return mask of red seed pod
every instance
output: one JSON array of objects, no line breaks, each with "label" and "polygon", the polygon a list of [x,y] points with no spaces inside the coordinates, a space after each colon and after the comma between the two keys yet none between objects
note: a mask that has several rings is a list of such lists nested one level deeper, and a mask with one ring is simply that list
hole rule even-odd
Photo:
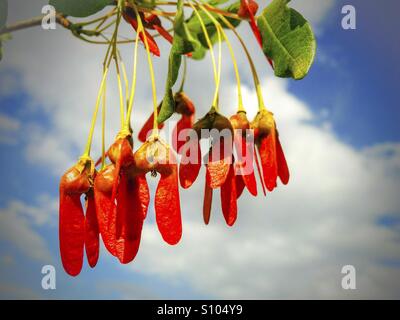
[{"label": "red seed pod", "polygon": [[193,115],[195,112],[195,108],[194,104],[184,92],[179,92],[174,95],[175,104],[175,109],[178,114],[189,116]]},{"label": "red seed pod", "polygon": [[277,186],[276,182],[278,175],[284,184],[287,184],[289,180],[289,172],[285,157],[280,143],[273,114],[265,110],[261,110],[251,124],[255,132],[255,140],[258,151],[260,155],[261,164],[264,182],[268,190],[271,191]]},{"label": "red seed pod", "polygon": [[126,169],[134,164],[133,151],[132,149],[133,145],[131,133],[127,132],[122,132],[117,135],[116,140],[111,146],[108,152],[108,156],[111,161],[115,166],[115,177],[112,194],[112,201],[114,202],[116,195],[117,188],[118,188],[121,171]]},{"label": "red seed pod", "polygon": [[185,130],[191,129],[194,123],[195,108],[193,103],[187,96],[184,92],[177,92],[174,97],[175,103],[175,109],[176,113],[183,115],[175,127],[173,131],[172,138],[172,143],[174,150],[180,154],[182,154],[183,150],[182,148],[186,142],[187,136],[183,137],[186,139],[182,139],[181,135],[185,134]]},{"label": "red seed pod", "polygon": [[88,239],[87,243],[90,256],[88,254],[89,262],[92,266],[97,262],[98,246],[96,248],[95,231],[85,228],[85,215],[82,207],[81,196],[87,193],[86,207],[87,209],[86,214],[91,226],[93,222],[92,200],[90,191],[93,183],[94,169],[94,164],[92,160],[88,158],[81,158],[78,163],[68,170],[61,178],[59,189],[60,196],[59,209],[59,237],[61,258],[64,269],[70,276],[75,276],[80,273],[83,263],[83,252],[85,244],[85,240]]},{"label": "red seed pod", "polygon": [[201,136],[201,130],[204,129],[210,130],[215,129],[219,131],[220,132],[224,130],[229,130],[232,135],[233,133],[233,129],[231,124],[229,120],[218,112],[216,110],[213,106],[210,111],[202,118],[199,120],[193,125],[193,129],[195,130],[198,135],[198,137],[205,138]]},{"label": "red seed pod", "polygon": [[221,187],[225,182],[228,176],[230,168],[232,164],[232,146],[231,142],[225,143],[225,139],[221,138],[220,140],[216,141],[210,149],[209,154],[209,160],[206,166],[207,169],[206,174],[206,180],[209,186],[213,189]]},{"label": "red seed pod", "polygon": [[177,153],[182,154],[183,150],[183,146],[185,145],[187,136],[186,138],[186,135],[184,140],[181,135],[185,135],[185,130],[187,130],[191,129],[194,121],[194,115],[186,116],[188,115],[182,115],[182,117],[177,123],[173,130],[172,137],[172,145],[174,149]]},{"label": "red seed pod", "polygon": [[[239,7],[238,14],[239,16],[244,19],[248,19],[249,21],[250,26],[255,37],[261,48],[263,47],[263,43],[261,33],[257,25],[256,21],[255,16],[258,10],[258,5],[256,1],[252,0],[241,0],[240,9]],[[266,56],[268,62],[273,69],[273,62],[270,58]]]},{"label": "red seed pod", "polygon": [[208,225],[210,220],[211,210],[212,205],[213,189],[209,187],[208,183],[206,181],[205,184],[204,196],[203,209],[203,218],[206,225]]},{"label": "red seed pod", "polygon": [[197,136],[191,138],[182,148],[182,156],[179,168],[179,175],[180,185],[185,189],[189,188],[195,181],[197,179],[201,166],[202,159],[201,158],[201,148]]},{"label": "red seed pod", "polygon": [[157,173],[161,175],[157,188],[155,198],[155,211],[158,228],[163,238],[168,244],[173,245],[177,244],[181,238],[182,232],[182,227],[180,203],[176,158],[169,146],[159,138],[154,138],[144,143],[134,154],[135,162],[135,174],[143,176],[150,171],[153,175]]},{"label": "red seed pod", "polygon": [[149,192],[146,180],[132,173],[134,169],[133,165],[124,169],[121,173],[116,193],[116,197],[114,201],[112,199],[112,194],[115,178],[116,165],[110,164],[100,171],[95,180],[95,190],[96,208],[98,215],[100,230],[104,243],[108,251],[119,259],[121,263],[128,263],[134,259],[138,251],[140,243],[143,223],[147,212],[149,201]]},{"label": "red seed pod", "polygon": [[240,7],[237,14],[238,14],[238,16],[244,19],[248,19],[252,16],[255,16],[257,12],[259,7],[256,1],[252,0],[241,0]]},{"label": "red seed pod", "polygon": [[146,181],[138,177],[131,177],[128,175],[123,174],[121,177],[117,198],[116,244],[116,250],[117,256],[121,263],[125,264],[131,262],[136,256],[139,249],[141,238],[143,223],[147,212],[149,201],[149,192]]},{"label": "red seed pod", "polygon": [[243,179],[240,175],[236,175],[235,180],[236,186],[237,200],[241,196],[246,186]]},{"label": "red seed pod", "polygon": [[[213,138],[213,145],[210,149],[208,159],[206,179],[210,187],[214,189],[219,187],[226,181],[231,163],[232,147],[233,143],[232,139],[233,133],[233,129],[229,119],[218,113],[214,107],[206,114],[206,115],[195,123],[193,127],[199,138],[204,138],[211,137]],[[206,129],[207,136],[202,136],[202,129]],[[218,137],[212,137],[213,130],[216,130]]]},{"label": "red seed pod", "polygon": [[[172,145],[175,151],[181,154],[182,153],[181,148],[185,143],[187,139],[179,139],[179,136],[182,135],[184,130],[192,128],[194,122],[194,118],[195,108],[193,102],[188,98],[186,94],[182,92],[177,92],[174,97],[175,103],[175,112],[183,116],[181,118],[177,123],[173,131],[172,136]],[[152,113],[140,131],[138,137],[141,142],[145,142],[148,137],[153,129],[154,117],[153,113]],[[162,124],[158,124],[158,129],[162,129],[164,127],[164,123],[160,123]],[[161,108],[161,103],[158,107],[158,114]]]},{"label": "red seed pod", "polygon": [[[235,160],[236,170],[237,176],[236,181],[242,179],[244,184],[252,195],[255,196],[257,195],[257,189],[256,182],[253,165],[254,145],[247,135],[249,131],[250,127],[250,123],[248,120],[245,112],[239,112],[231,117],[230,120],[234,129],[234,143],[236,151],[237,158]],[[239,183],[240,194],[242,193],[241,184]]]},{"label": "red seed pod", "polygon": [[90,267],[94,268],[98,262],[99,254],[99,231],[98,220],[97,220],[95,203],[94,192],[92,187],[86,195],[86,205],[85,228],[85,246],[86,254]]},{"label": "red seed pod", "polygon": [[112,191],[116,177],[115,172],[115,165],[111,164],[101,170],[96,176],[94,187],[96,210],[97,217],[99,226],[99,230],[106,248],[112,255],[116,256],[116,223],[117,215],[115,203],[112,202]]},{"label": "red seed pod", "polygon": [[221,187],[221,205],[223,214],[226,222],[228,226],[233,226],[237,218],[237,195],[235,175],[234,166],[231,164],[228,176],[225,182]]},{"label": "red seed pod", "polygon": [[[154,114],[152,113],[139,132],[138,137],[139,141],[144,142],[145,142],[153,129],[154,119]],[[159,123],[158,125],[158,129],[160,130],[164,127],[164,123]],[[161,109],[161,104],[160,104],[157,109],[158,110],[157,112],[159,113]]]},{"label": "red seed pod", "polygon": [[[149,49],[150,52],[157,56],[160,56],[160,51],[158,46],[156,42],[152,36],[145,30],[144,31],[139,33],[138,35],[143,44],[145,44],[146,43],[145,38],[146,35],[147,42]],[[124,10],[123,16],[126,21],[131,24],[131,25],[135,30],[137,33],[138,27],[138,23],[135,12],[130,8],[129,7],[125,7],[125,12]]]}]

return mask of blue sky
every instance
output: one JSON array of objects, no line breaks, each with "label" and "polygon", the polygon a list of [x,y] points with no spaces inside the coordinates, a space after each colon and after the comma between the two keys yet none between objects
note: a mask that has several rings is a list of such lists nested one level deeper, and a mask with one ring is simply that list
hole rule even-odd
[{"label": "blue sky", "polygon": [[[393,0],[375,1],[350,1],[357,9],[357,29],[345,31],[341,27],[341,7],[350,2],[306,0],[292,2],[310,20],[317,31],[318,47],[316,62],[305,79],[297,82],[273,78],[247,27],[241,27],[260,71],[267,104],[276,114],[278,126],[292,173],[292,179],[288,187],[280,187],[266,199],[245,196],[241,199],[238,223],[232,230],[224,226],[218,204],[214,206],[211,226],[204,227],[201,220],[202,180],[191,190],[181,192],[185,236],[177,247],[169,247],[163,243],[154,223],[152,207],[145,227],[141,250],[135,262],[123,267],[103,250],[98,265],[92,270],[86,264],[78,278],[70,278],[62,270],[58,251],[57,204],[58,179],[80,154],[86,139],[91,111],[100,79],[102,50],[79,42],[63,30],[46,32],[39,29],[16,32],[13,40],[5,44],[4,60],[0,65],[0,173],[3,183],[0,189],[0,298],[112,298],[370,298],[400,298],[399,209],[398,188],[400,184],[400,145],[398,97],[400,45],[392,37],[399,26],[395,15],[400,5]],[[203,91],[212,92],[210,60],[188,66],[192,76],[186,89],[198,108],[199,118],[209,103]],[[226,115],[234,112],[234,81],[231,64],[223,65],[222,105],[226,105]],[[148,79],[142,80],[134,113],[134,128],[148,115],[150,90]],[[21,11],[22,0],[10,2],[10,21],[36,15],[45,1],[33,1]],[[357,269],[357,290],[351,292],[340,289],[341,266],[352,263]],[[42,291],[40,270],[45,263],[55,265],[57,273],[57,290]],[[250,115],[254,115],[255,95],[249,82],[244,57],[239,57],[245,85],[244,92]],[[158,83],[161,89],[167,67],[160,61],[156,61]],[[108,130],[109,143],[115,133],[117,116],[111,115]],[[123,48],[123,52],[130,71],[130,48]],[[111,83],[110,101],[116,102],[115,83]],[[99,151],[99,138],[93,150]]]}]

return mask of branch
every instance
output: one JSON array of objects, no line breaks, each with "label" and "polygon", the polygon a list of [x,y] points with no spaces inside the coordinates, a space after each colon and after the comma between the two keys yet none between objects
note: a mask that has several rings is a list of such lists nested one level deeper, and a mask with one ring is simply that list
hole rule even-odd
[{"label": "branch", "polygon": [[[33,27],[41,26],[42,25],[42,21],[44,16],[39,16],[34,18],[22,21],[19,22],[12,25],[10,25],[1,30],[0,31],[0,35],[14,32],[16,31],[25,29]],[[56,17],[56,22],[60,25],[67,29],[71,30],[71,27],[72,23],[66,18],[61,14],[57,14]]]}]

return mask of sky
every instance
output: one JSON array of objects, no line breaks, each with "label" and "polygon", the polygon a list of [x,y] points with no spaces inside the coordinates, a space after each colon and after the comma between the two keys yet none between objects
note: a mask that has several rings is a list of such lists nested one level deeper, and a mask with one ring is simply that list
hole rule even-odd
[{"label": "sky", "polygon": [[[81,274],[75,278],[66,275],[61,265],[58,244],[58,185],[60,176],[77,160],[84,148],[101,76],[105,47],[81,42],[60,27],[52,31],[35,28],[14,33],[13,39],[4,44],[4,57],[0,64],[0,174],[3,182],[0,187],[0,299],[338,299],[396,299],[400,298],[400,167],[400,142],[398,97],[400,44],[392,36],[400,25],[395,15],[400,6],[396,0],[375,1],[371,0],[294,0],[290,3],[311,22],[317,37],[316,60],[307,77],[300,81],[275,78],[247,25],[243,24],[238,30],[246,40],[259,72],[266,105],[274,112],[291,173],[291,182],[264,197],[253,198],[247,192],[239,199],[239,215],[235,227],[229,228],[224,223],[218,199],[214,200],[210,225],[206,226],[202,222],[203,168],[193,188],[180,191],[183,223],[183,238],[177,246],[170,246],[163,242],[155,224],[153,206],[149,210],[138,257],[129,265],[121,265],[102,248],[98,265],[93,270],[85,263]],[[204,61],[189,62],[186,92],[196,104],[196,117],[200,118],[212,103],[213,85],[211,60],[208,55]],[[151,89],[145,53],[141,47],[139,58],[139,80],[133,115],[133,127],[136,133],[151,111]],[[227,116],[234,114],[237,105],[234,73],[228,49],[223,47],[221,110]],[[230,36],[239,63],[245,104],[250,119],[256,115],[257,102],[248,65],[238,43]],[[46,1],[10,0],[8,23],[39,15]],[[158,98],[162,98],[167,66],[168,45],[160,40],[161,58],[154,58]],[[354,31],[341,28],[342,7],[350,3],[356,8],[357,27]],[[356,290],[344,290],[341,285],[344,265],[354,265],[356,272]],[[56,270],[56,290],[42,290],[43,265],[53,265]],[[118,111],[108,113],[106,133],[108,144],[112,142],[118,130]],[[118,98],[115,74],[111,71],[108,86],[108,106],[118,108]],[[132,68],[132,45],[120,47],[129,75]],[[100,133],[96,128],[93,153],[100,154]],[[125,24],[120,32],[127,37],[132,36],[132,30]],[[148,178],[153,196],[157,180]],[[270,1],[258,1],[262,7]],[[136,139],[135,150],[141,144]]]}]

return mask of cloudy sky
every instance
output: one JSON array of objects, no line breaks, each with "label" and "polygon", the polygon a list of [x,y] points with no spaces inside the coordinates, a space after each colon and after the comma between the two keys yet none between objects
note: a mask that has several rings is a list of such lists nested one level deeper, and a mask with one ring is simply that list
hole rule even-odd
[{"label": "cloudy sky", "polygon": [[[201,221],[203,182],[200,178],[190,190],[181,191],[183,223],[183,238],[177,246],[171,247],[163,242],[155,224],[152,206],[145,224],[140,252],[131,264],[122,266],[102,248],[100,261],[94,270],[85,264],[82,273],[74,279],[66,275],[61,267],[58,246],[58,181],[63,172],[74,163],[83,150],[101,76],[104,47],[81,42],[60,27],[53,32],[37,28],[18,32],[5,44],[4,59],[0,64],[0,175],[3,182],[0,188],[0,298],[81,299],[236,298],[240,299],[313,298],[400,298],[400,142],[398,96],[400,45],[391,36],[399,27],[396,15],[400,7],[396,0],[375,1],[371,0],[293,0],[292,5],[311,21],[317,35],[318,45],[316,62],[306,78],[299,82],[275,78],[253,38],[248,25],[238,28],[247,42],[257,64],[267,105],[275,114],[291,172],[291,180],[288,186],[281,186],[266,197],[253,198],[247,193],[240,198],[238,219],[233,229],[225,226],[218,201],[214,202],[211,223],[206,228]],[[203,62],[190,62],[186,91],[196,104],[198,118],[207,111],[212,101],[213,85],[211,61],[207,58]],[[144,53],[142,49],[139,58],[139,86],[133,114],[133,124],[136,132],[151,110],[151,90]],[[237,105],[234,74],[228,50],[224,47],[222,72],[221,111],[227,115],[233,114]],[[255,115],[257,104],[249,68],[237,42],[231,37],[240,66],[246,107],[250,118]],[[46,1],[10,0],[9,23],[39,15]],[[109,116],[107,126],[107,143],[111,143],[118,129],[118,100],[115,75],[111,72],[108,90]],[[161,100],[167,67],[168,46],[160,39],[162,59],[154,59],[158,95]],[[48,264],[56,266],[57,290],[44,291],[41,286],[41,267]],[[343,30],[341,24],[343,4],[353,3],[357,11],[357,30]],[[341,286],[343,265],[353,265],[356,270],[357,290],[343,290]],[[129,74],[132,66],[132,45],[126,45],[121,49]],[[93,153],[100,151],[100,134],[96,130]],[[132,37],[132,31],[125,25],[121,34]],[[150,179],[153,192],[157,181]],[[259,1],[263,6],[270,1]]]}]

